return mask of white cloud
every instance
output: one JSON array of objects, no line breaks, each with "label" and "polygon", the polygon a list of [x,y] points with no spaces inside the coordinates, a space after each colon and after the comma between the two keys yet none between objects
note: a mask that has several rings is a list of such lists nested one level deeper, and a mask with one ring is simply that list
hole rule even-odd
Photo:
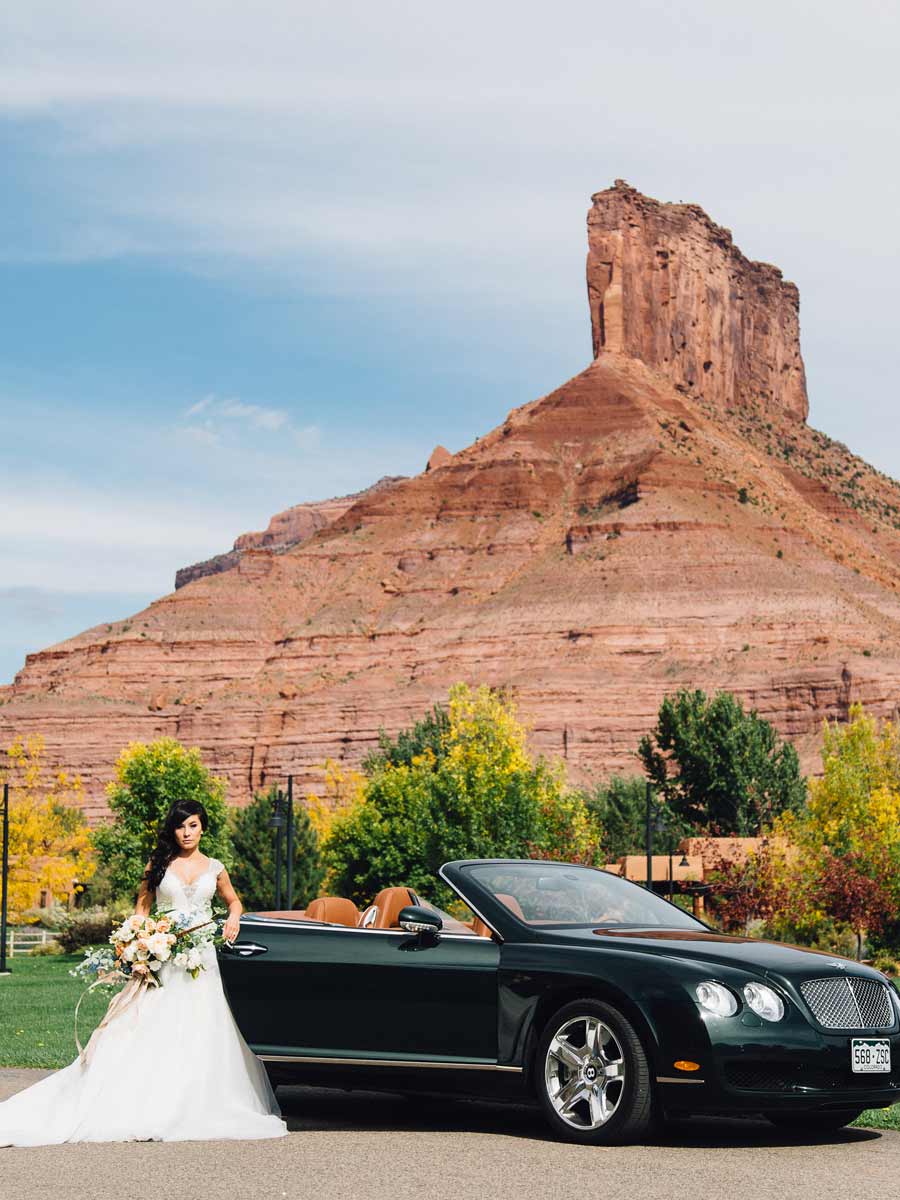
[{"label": "white cloud", "polygon": [[279,445],[287,440],[298,449],[305,451],[318,450],[321,444],[321,431],[318,425],[310,424],[300,427],[294,424],[288,412],[282,409],[243,402],[236,398],[220,398],[211,393],[193,404],[185,411],[183,422],[176,427],[175,434],[177,438],[185,438],[201,446],[218,450],[227,444],[239,444],[245,451],[248,431],[259,431],[263,436],[279,434]]}]

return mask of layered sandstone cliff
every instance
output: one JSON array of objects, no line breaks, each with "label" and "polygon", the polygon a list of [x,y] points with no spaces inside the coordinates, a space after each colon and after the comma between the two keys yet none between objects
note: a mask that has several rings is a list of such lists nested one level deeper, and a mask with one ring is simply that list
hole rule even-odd
[{"label": "layered sandstone cliff", "polygon": [[[602,323],[596,361],[556,391],[514,410],[485,437],[413,478],[364,495],[324,527],[282,552],[249,546],[231,570],[191,582],[125,622],[96,628],[30,657],[11,688],[0,689],[0,740],[35,731],[44,734],[54,761],[85,776],[93,817],[103,812],[103,787],[123,743],[167,733],[200,746],[207,760],[228,777],[235,801],[291,771],[312,788],[328,756],[356,764],[375,744],[380,726],[396,731],[442,699],[454,680],[505,686],[516,693],[536,750],[564,758],[576,781],[637,769],[634,750],[665,694],[681,687],[730,688],[808,751],[825,717],[841,719],[854,699],[891,714],[900,694],[900,487],[809,426],[796,333],[796,296],[773,269],[748,263],[698,208],[661,205],[619,186],[596,197],[590,214],[592,315]],[[681,256],[665,293],[647,248]],[[610,340],[609,291],[619,278],[620,333]],[[691,365],[714,353],[721,369],[690,377]],[[685,345],[667,357],[666,338],[682,327]],[[613,283],[597,275],[606,253]],[[684,320],[666,309],[684,304]]]}]

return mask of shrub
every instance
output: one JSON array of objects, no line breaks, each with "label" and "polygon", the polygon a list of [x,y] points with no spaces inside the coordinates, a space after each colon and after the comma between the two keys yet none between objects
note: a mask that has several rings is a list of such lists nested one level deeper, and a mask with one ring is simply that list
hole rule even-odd
[{"label": "shrub", "polygon": [[71,953],[83,947],[105,942],[113,928],[119,925],[133,910],[131,905],[119,904],[110,908],[94,907],[69,913],[55,938],[66,953]]},{"label": "shrub", "polygon": [[871,960],[871,965],[876,969],[881,971],[885,974],[891,976],[900,976],[900,955],[881,950],[874,954]]},{"label": "shrub", "polygon": [[57,940],[49,940],[33,947],[28,953],[29,957],[59,956],[67,953]]},{"label": "shrub", "polygon": [[83,947],[107,941],[113,926],[113,917],[108,909],[90,908],[85,910],[70,913],[58,934],[56,939],[66,953],[73,953]]},{"label": "shrub", "polygon": [[61,928],[69,914],[69,910],[59,904],[52,904],[45,907],[32,907],[22,914],[22,922],[29,925],[38,925],[51,931],[55,931]]}]

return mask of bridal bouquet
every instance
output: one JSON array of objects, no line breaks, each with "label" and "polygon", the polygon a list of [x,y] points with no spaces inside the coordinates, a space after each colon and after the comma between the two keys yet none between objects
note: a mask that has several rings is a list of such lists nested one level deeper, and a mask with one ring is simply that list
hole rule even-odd
[{"label": "bridal bouquet", "polygon": [[186,970],[195,980],[204,966],[202,948],[216,940],[215,922],[209,921],[198,925],[190,914],[158,912],[148,916],[132,915],[109,935],[110,946],[85,951],[83,961],[69,973],[80,978],[95,977],[97,984],[111,986],[128,979],[150,986],[162,986],[158,974],[163,964],[171,959],[174,966]]}]

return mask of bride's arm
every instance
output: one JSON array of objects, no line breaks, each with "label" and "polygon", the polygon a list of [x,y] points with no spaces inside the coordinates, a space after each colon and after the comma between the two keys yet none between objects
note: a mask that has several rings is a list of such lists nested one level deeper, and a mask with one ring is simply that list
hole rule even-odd
[{"label": "bride's arm", "polygon": [[149,869],[150,863],[148,862],[138,891],[134,914],[142,916],[149,916],[152,907],[153,897],[153,892],[148,888],[147,873]]},{"label": "bride's arm", "polygon": [[223,935],[226,941],[232,942],[238,937],[240,926],[240,918],[243,908],[231,882],[227,870],[223,869],[217,877],[217,890],[220,897],[227,906],[228,910],[228,915],[223,928]]}]

